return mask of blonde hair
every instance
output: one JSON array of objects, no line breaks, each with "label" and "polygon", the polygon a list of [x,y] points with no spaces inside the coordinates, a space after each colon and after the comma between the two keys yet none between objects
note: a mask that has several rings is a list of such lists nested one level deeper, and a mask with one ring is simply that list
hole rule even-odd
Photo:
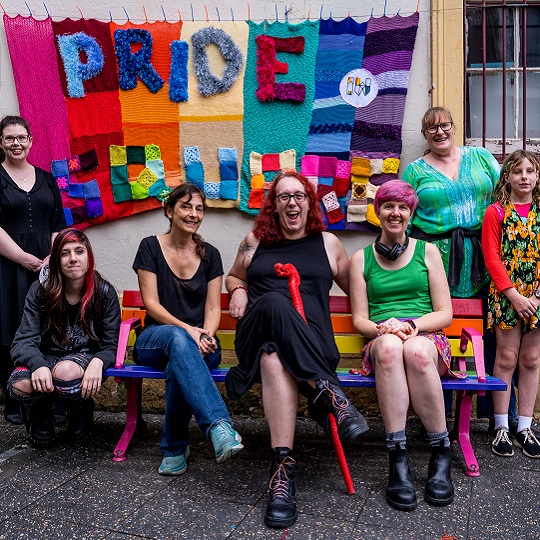
[{"label": "blonde hair", "polygon": [[439,122],[441,118],[446,118],[453,123],[453,119],[451,114],[449,110],[443,107],[432,107],[426,111],[422,119],[421,130],[422,134],[425,134],[427,128]]},{"label": "blonde hair", "polygon": [[[493,200],[499,202],[503,208],[507,207],[511,202],[511,188],[509,176],[512,171],[526,159],[533,165],[537,174],[540,173],[540,161],[534,153],[524,150],[516,150],[506,157],[501,167],[500,178],[495,188],[493,195]],[[533,200],[540,204],[540,188],[538,180],[532,192]]]}]

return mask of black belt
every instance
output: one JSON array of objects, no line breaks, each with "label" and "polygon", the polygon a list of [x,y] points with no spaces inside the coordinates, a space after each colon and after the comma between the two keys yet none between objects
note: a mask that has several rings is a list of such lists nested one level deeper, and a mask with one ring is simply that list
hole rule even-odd
[{"label": "black belt", "polygon": [[447,232],[439,234],[428,234],[419,228],[413,225],[411,231],[410,236],[417,239],[432,242],[436,240],[450,238],[451,242],[449,258],[448,273],[448,281],[450,286],[455,287],[459,285],[464,256],[464,239],[467,238],[471,239],[472,248],[471,277],[472,281],[480,282],[484,280],[484,260],[480,241],[481,235],[481,229],[464,229],[459,227]]}]

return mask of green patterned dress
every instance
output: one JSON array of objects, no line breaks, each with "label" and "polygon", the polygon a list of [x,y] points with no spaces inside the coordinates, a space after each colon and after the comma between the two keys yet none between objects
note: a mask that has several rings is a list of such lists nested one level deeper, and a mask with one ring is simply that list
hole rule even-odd
[{"label": "green patterned dress", "polygon": [[[537,221],[537,204],[533,201],[527,217],[527,222],[522,221],[513,204],[507,206],[502,223],[502,234],[500,252],[500,258],[507,272],[510,279],[519,293],[526,297],[531,297],[539,286],[540,270],[540,255],[539,251],[540,235],[540,225]],[[488,329],[496,326],[504,330],[513,329],[518,323],[520,318],[508,298],[502,293],[498,293],[492,280],[488,300]],[[538,322],[540,314],[540,307],[535,314],[528,318],[523,318],[522,333],[526,333],[539,327]]]},{"label": "green patterned dress", "polygon": [[[485,148],[462,146],[459,171],[457,180],[452,180],[436,169],[421,157],[408,165],[403,174],[402,179],[414,187],[419,199],[419,204],[411,220],[411,225],[417,227],[428,235],[440,235],[461,228],[465,230],[480,230],[485,211],[491,203],[492,194],[500,173],[500,166],[492,155]],[[463,249],[463,263],[458,284],[450,286],[451,296],[463,298],[471,297],[489,282],[489,274],[483,268],[481,280],[472,280],[473,245],[470,238],[465,238]],[[433,239],[434,244],[439,248],[447,275],[449,267],[451,248],[451,238]]]}]

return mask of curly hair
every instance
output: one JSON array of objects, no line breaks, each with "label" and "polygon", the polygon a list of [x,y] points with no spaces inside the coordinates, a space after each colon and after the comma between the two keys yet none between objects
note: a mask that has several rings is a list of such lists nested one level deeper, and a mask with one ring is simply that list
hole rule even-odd
[{"label": "curly hair", "polygon": [[[187,196],[188,197],[187,202],[191,201],[194,195],[198,195],[202,199],[203,205],[203,210],[206,211],[207,209],[206,197],[203,191],[194,185],[189,183],[185,183],[175,188],[170,194],[168,199],[164,204],[164,213],[170,224],[168,233],[171,233],[172,223],[172,219],[169,215],[169,211],[173,214],[175,205],[183,198]],[[204,246],[204,241],[201,235],[194,233],[192,237],[196,245],[196,255],[202,260],[206,260],[206,254]]]},{"label": "curly hair", "polygon": [[306,193],[309,206],[305,231],[306,235],[323,231],[326,227],[323,222],[322,213],[319,203],[317,194],[312,184],[306,177],[294,170],[286,170],[279,174],[273,181],[261,210],[254,224],[253,233],[263,244],[271,245],[279,242],[285,240],[279,221],[279,217],[276,210],[276,188],[279,182],[285,178],[296,178],[303,186]]},{"label": "curly hair", "polygon": [[[493,201],[498,201],[504,209],[511,203],[511,188],[509,176],[512,171],[526,159],[533,165],[537,174],[540,174],[540,160],[534,153],[524,150],[516,150],[506,157],[501,167],[500,178],[494,190],[493,197]],[[532,192],[533,200],[540,205],[540,188],[538,180]]]},{"label": "curly hair", "polygon": [[47,280],[43,285],[44,306],[48,316],[48,326],[53,335],[61,345],[71,345],[66,333],[66,325],[68,305],[65,295],[65,277],[61,268],[61,258],[64,247],[67,243],[74,242],[80,243],[86,248],[88,265],[82,292],[79,320],[80,325],[92,339],[97,339],[93,327],[93,321],[99,321],[103,313],[103,303],[101,297],[101,291],[103,279],[95,269],[95,261],[91,245],[87,236],[82,232],[71,227],[60,232],[54,240],[49,261],[49,275]]}]

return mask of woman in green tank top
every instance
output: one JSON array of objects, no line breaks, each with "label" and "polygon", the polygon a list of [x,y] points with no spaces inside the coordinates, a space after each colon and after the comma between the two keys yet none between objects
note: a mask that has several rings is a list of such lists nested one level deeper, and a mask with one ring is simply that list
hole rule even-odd
[{"label": "woman in green tank top", "polygon": [[362,365],[360,371],[364,374],[375,373],[378,400],[386,433],[387,446],[389,450],[389,479],[386,495],[387,502],[395,509],[409,511],[416,507],[416,493],[410,477],[405,431],[407,414],[410,403],[426,429],[432,450],[424,496],[429,505],[444,506],[450,504],[455,496],[451,476],[451,458],[440,375],[449,372],[451,354],[448,340],[441,329],[449,325],[452,319],[451,298],[442,260],[438,250],[434,245],[407,237],[406,228],[419,200],[413,188],[401,180],[392,180],[382,185],[376,194],[374,207],[381,224],[381,232],[374,244],[352,255],[350,270],[350,292],[353,322],[357,331],[369,340],[361,354]]}]

